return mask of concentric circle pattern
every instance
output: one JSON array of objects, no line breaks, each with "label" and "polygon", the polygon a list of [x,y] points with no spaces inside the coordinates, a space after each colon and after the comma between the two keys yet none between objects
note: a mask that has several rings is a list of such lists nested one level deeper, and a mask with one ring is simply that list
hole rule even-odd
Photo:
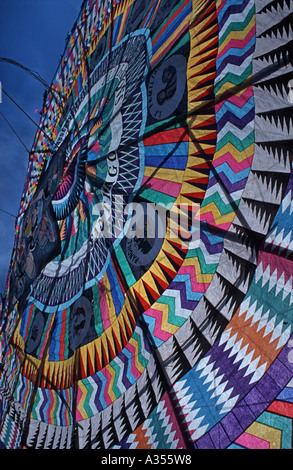
[{"label": "concentric circle pattern", "polygon": [[124,0],[102,1],[88,0],[83,2],[43,108],[39,129],[35,137],[16,228],[16,236],[1,317],[0,448],[198,449],[243,448],[292,448],[292,378],[293,374],[292,303],[293,250],[292,103],[292,1],[228,0]]}]

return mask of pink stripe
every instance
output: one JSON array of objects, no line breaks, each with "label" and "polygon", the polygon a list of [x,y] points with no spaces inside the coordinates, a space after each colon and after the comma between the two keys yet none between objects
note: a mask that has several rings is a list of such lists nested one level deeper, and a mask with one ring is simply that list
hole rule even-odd
[{"label": "pink stripe", "polygon": [[166,416],[170,416],[169,424],[171,424],[171,426],[170,433],[175,431],[175,434],[173,438],[173,442],[176,440],[178,440],[176,447],[178,449],[185,449],[186,447],[185,441],[184,441],[181,430],[178,424],[177,419],[174,412],[174,407],[171,403],[170,399],[167,391],[163,396],[161,401],[165,401],[165,408],[167,408],[167,411]]},{"label": "pink stripe", "polygon": [[196,292],[200,292],[204,293],[207,289],[210,284],[208,283],[200,283],[197,281],[195,269],[193,266],[182,266],[179,270],[178,275],[182,275],[180,274],[186,275],[186,274],[190,276],[191,286],[193,291]]},{"label": "pink stripe", "polygon": [[[149,14],[154,4],[154,0],[153,0],[150,5],[147,13],[145,16],[145,18],[142,24],[142,27],[145,27],[146,21],[148,18],[148,24],[149,22],[154,15],[154,11],[153,11],[152,15],[149,16]],[[156,10],[156,6],[155,8],[154,10]]]},{"label": "pink stripe", "polygon": [[[229,222],[221,224],[217,224],[214,217],[213,213],[210,211],[204,214],[201,214],[201,218],[200,216],[201,221],[206,221],[212,225],[214,227],[218,227],[219,229],[227,231],[230,228],[231,222]],[[218,218],[217,214],[216,217]],[[221,215],[218,216],[221,217]]]},{"label": "pink stripe", "polygon": [[179,195],[180,191],[182,185],[179,183],[177,183],[165,180],[154,178],[149,179],[148,177],[144,177],[142,181],[143,186],[145,184],[147,188],[150,188],[163,193],[171,196],[176,197]]},{"label": "pink stripe", "polygon": [[[284,275],[284,282],[287,283],[289,279],[293,276],[293,263],[284,257],[279,255],[279,245],[280,244],[276,245],[275,239],[273,242],[276,250],[276,252],[272,253],[264,251],[260,251],[259,253],[258,266],[262,261],[262,268],[264,272],[269,265],[269,267],[271,277],[273,273],[277,268],[277,279],[278,281],[283,273]],[[286,248],[283,249],[286,250]]]},{"label": "pink stripe", "polygon": [[47,340],[49,333],[50,333],[52,324],[55,318],[55,317],[53,314],[52,316],[48,326],[46,335],[45,336],[43,343],[43,345],[40,351],[39,357],[42,358],[43,356],[44,351],[47,344]]},{"label": "pink stripe", "polygon": [[135,349],[129,342],[126,347],[131,354],[132,354],[131,363],[131,372],[134,376],[134,377],[138,379],[140,376],[141,375],[137,368],[136,369],[135,362],[135,357],[137,353],[136,347]]},{"label": "pink stripe", "polygon": [[156,59],[151,61],[151,65],[153,66],[159,61],[162,56],[170,50],[173,45],[177,40],[179,36],[185,32],[189,27],[189,24],[185,24],[187,25],[180,31],[179,32],[172,42],[168,45],[168,47],[161,52],[159,56],[156,57]]},{"label": "pink stripe", "polygon": [[249,449],[270,449],[270,443],[262,439],[255,436],[253,436],[247,433],[243,433],[235,442],[235,443],[240,445]]},{"label": "pink stripe", "polygon": [[68,406],[67,405],[66,410],[63,414],[64,420],[65,425],[69,425],[70,423],[69,416],[69,412],[71,401],[70,392],[69,394],[69,389],[67,390],[65,390],[66,399],[66,403]]},{"label": "pink stripe", "polygon": [[223,2],[217,1],[216,4],[217,12],[219,15],[219,13],[223,7],[226,3],[226,0],[221,1]]},{"label": "pink stripe", "polygon": [[[240,95],[234,94],[228,98],[229,102],[234,104],[240,108],[242,108],[253,95],[253,90],[251,86],[250,86],[245,89],[245,91]],[[226,102],[226,100],[222,99],[219,103],[215,105],[215,109],[216,113],[218,113],[220,109]]]},{"label": "pink stripe", "polygon": [[147,315],[156,319],[154,330],[153,335],[154,333],[154,336],[163,341],[165,341],[169,339],[172,335],[172,334],[165,331],[160,328],[162,324],[162,315],[163,317],[162,311],[157,310],[150,308],[145,312],[144,316],[145,315]]},{"label": "pink stripe", "polygon": [[84,419],[84,418],[79,411],[78,406],[78,405],[80,401],[82,396],[82,392],[81,392],[80,388],[78,388],[77,395],[77,402],[76,413],[76,417],[77,421],[80,421]]},{"label": "pink stripe", "polygon": [[253,26],[244,39],[231,39],[221,52],[221,53],[218,54],[218,57],[220,57],[226,53],[229,49],[233,48],[237,48],[241,49],[251,40],[255,33],[255,27]]},{"label": "pink stripe", "polygon": [[60,337],[60,349],[59,354],[60,360],[64,360],[65,344],[65,333],[66,325],[67,309],[64,309],[62,315],[62,323]]},{"label": "pink stripe", "polygon": [[26,340],[28,334],[29,326],[30,324],[31,326],[31,322],[32,314],[34,309],[34,305],[32,305],[29,310],[29,314],[27,323],[26,330],[24,336],[24,340]]},{"label": "pink stripe", "polygon": [[53,424],[55,423],[51,421],[51,411],[53,407],[54,403],[54,401],[52,393],[49,389],[48,391],[50,396],[50,404],[47,410],[47,419],[49,423]]},{"label": "pink stripe", "polygon": [[228,152],[215,159],[214,162],[214,166],[215,168],[226,162],[230,167],[233,171],[235,173],[239,172],[245,169],[250,168],[252,161],[253,154],[249,156],[243,160],[239,162],[237,162],[233,156]]},{"label": "pink stripe", "polygon": [[103,395],[107,405],[108,406],[112,404],[112,401],[108,393],[109,389],[110,382],[112,377],[111,375],[105,367],[102,371],[106,379],[106,381],[105,390]]},{"label": "pink stripe", "polygon": [[17,440],[18,434],[18,428],[16,425],[13,431],[13,437],[9,448],[12,449],[16,448],[15,447],[15,444]]}]

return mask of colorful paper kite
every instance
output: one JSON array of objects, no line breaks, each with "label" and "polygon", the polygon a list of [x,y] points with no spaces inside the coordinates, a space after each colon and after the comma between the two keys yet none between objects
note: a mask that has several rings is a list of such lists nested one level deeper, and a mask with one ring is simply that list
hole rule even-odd
[{"label": "colorful paper kite", "polygon": [[293,133],[292,0],[85,0],[69,38],[54,79],[44,100],[39,126],[33,145],[16,227],[16,235],[0,320],[1,368],[0,377],[0,447],[10,449],[34,448],[125,449],[182,449],[291,448],[293,408],[293,288],[293,204],[292,145]]}]

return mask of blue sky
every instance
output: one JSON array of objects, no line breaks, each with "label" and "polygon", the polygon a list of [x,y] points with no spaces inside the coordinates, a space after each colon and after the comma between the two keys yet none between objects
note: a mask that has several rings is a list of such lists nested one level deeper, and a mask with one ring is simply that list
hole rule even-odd
[{"label": "blue sky", "polygon": [[[67,34],[73,26],[80,10],[82,0],[0,0],[0,57],[10,58],[37,72],[50,84],[56,71],[60,56],[64,50]],[[12,214],[17,215],[28,164],[28,155],[25,149],[0,115],[0,210],[0,265],[0,292],[3,293],[7,276],[14,240],[14,230],[15,219],[1,211],[6,211]],[[35,112],[42,107],[44,89],[42,85],[28,74],[14,66],[0,62],[0,79],[2,87],[37,123],[40,116]],[[36,132],[36,127],[29,120],[2,92],[2,103],[0,103],[0,110],[16,131],[30,151]]]}]

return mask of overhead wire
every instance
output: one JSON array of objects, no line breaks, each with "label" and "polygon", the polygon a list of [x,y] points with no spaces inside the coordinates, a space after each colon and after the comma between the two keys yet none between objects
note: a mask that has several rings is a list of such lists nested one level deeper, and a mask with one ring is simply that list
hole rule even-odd
[{"label": "overhead wire", "polygon": [[0,208],[0,211],[7,214],[16,219],[17,219],[17,216],[16,216],[11,213]]},{"label": "overhead wire", "polygon": [[[43,134],[49,141],[53,146],[53,150],[54,152],[58,150],[66,157],[67,157],[67,155],[65,151],[60,147],[56,145],[55,141],[48,135],[42,127],[38,125],[20,105],[2,88],[3,93],[14,103],[29,120],[36,126],[39,131],[43,133]],[[48,151],[48,150],[32,150],[28,153],[32,154],[36,152],[44,153]]]},{"label": "overhead wire", "polygon": [[47,82],[41,77],[39,73],[33,70],[14,60],[13,59],[0,57],[0,62],[4,62],[18,67],[22,69],[28,73],[33,77],[39,81],[45,88],[49,90],[50,87],[49,86]]},{"label": "overhead wire", "polygon": [[[37,72],[34,72],[27,68],[27,67],[22,66],[20,67],[30,72],[34,77],[40,81],[41,81],[40,78],[41,78]],[[26,112],[22,110],[37,127],[43,132],[45,136],[51,140],[41,128],[25,113]],[[4,93],[21,109],[19,105],[17,105],[17,104],[12,98],[8,96],[6,92],[3,90]],[[11,63],[16,61],[8,61],[8,60],[6,61]],[[17,63],[14,63],[14,65],[17,65]],[[4,58],[0,58],[0,60],[2,59]],[[22,64],[18,64],[18,66],[20,65]],[[1,212],[5,212],[7,211],[3,211]],[[10,215],[12,215],[11,213]],[[47,86],[46,87],[47,89]]]},{"label": "overhead wire", "polygon": [[[23,69],[36,79],[41,82],[46,89],[44,96],[44,102],[46,97],[46,93],[51,92],[59,108],[63,106],[56,100],[55,93],[60,97],[59,93],[47,84],[47,82],[41,77],[39,73],[34,71],[11,59],[4,58],[0,57],[0,62],[6,62],[16,66]],[[67,157],[66,153],[62,149],[56,145],[55,141],[49,137],[45,131],[36,123],[22,107],[2,88],[2,92],[12,101],[29,120],[33,123],[54,146],[54,151],[59,150]],[[2,113],[1,114],[9,126],[13,131],[18,138],[22,143],[27,151],[31,154],[35,152],[29,151],[19,136]],[[81,38],[84,47],[84,38],[79,30],[79,34]],[[86,60],[86,65],[89,73],[88,57]],[[45,347],[49,346],[49,337]],[[22,438],[23,440],[25,433],[25,429]],[[82,9],[81,8],[79,15],[80,17]],[[78,132],[81,132],[78,125]],[[91,99],[89,94],[89,104]],[[33,393],[32,395],[31,401],[33,401]],[[10,215],[17,218],[11,214],[7,212]],[[5,210],[1,212],[6,212]],[[38,372],[42,371],[40,369]],[[40,151],[43,152],[43,150]]]},{"label": "overhead wire", "polygon": [[0,110],[0,114],[5,121],[21,143],[27,152],[30,153],[29,149],[27,147],[16,131],[8,120]]},{"label": "overhead wire", "polygon": [[15,104],[30,121],[45,135],[45,137],[55,144],[55,143],[47,134],[29,115],[11,96],[2,88],[2,92]]},{"label": "overhead wire", "polygon": [[47,93],[50,92],[53,94],[57,93],[56,94],[61,98],[61,97],[58,91],[56,90],[51,86],[49,86],[45,79],[40,76],[39,72],[35,71],[28,67],[21,64],[13,59],[0,57],[0,62],[8,63],[22,69],[23,70],[42,84],[45,88]]}]

